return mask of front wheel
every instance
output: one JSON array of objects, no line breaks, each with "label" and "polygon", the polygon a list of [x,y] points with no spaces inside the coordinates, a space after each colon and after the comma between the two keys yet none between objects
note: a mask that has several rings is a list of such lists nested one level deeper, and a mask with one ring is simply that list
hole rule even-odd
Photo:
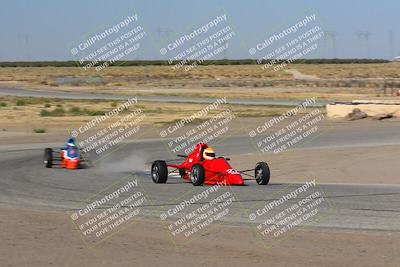
[{"label": "front wheel", "polygon": [[166,183],[168,176],[168,169],[165,161],[157,160],[152,165],[151,172],[151,176],[154,183]]},{"label": "front wheel", "polygon": [[261,185],[266,185],[269,183],[270,177],[270,170],[268,164],[264,162],[259,162],[256,164],[255,171],[255,178],[258,184]]},{"label": "front wheel", "polygon": [[45,148],[44,153],[43,161],[44,163],[46,168],[52,168],[53,162],[53,152],[51,148]]},{"label": "front wheel", "polygon": [[204,168],[203,166],[199,164],[196,164],[192,167],[191,172],[191,176],[190,174],[191,181],[194,186],[199,186],[204,184],[205,178],[205,173]]}]

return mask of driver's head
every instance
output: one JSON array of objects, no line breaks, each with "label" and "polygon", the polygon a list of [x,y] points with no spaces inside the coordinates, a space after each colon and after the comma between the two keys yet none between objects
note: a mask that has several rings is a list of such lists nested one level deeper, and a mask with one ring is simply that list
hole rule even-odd
[{"label": "driver's head", "polygon": [[75,147],[75,143],[73,142],[68,141],[67,143],[67,147],[70,148],[71,148]]},{"label": "driver's head", "polygon": [[75,142],[74,138],[70,138],[72,137],[68,138],[66,143],[67,147],[72,148],[70,147],[75,147],[76,145],[75,146]]},{"label": "driver's head", "polygon": [[206,160],[210,160],[215,159],[215,153],[213,148],[206,148],[205,150],[204,148],[203,154],[203,158]]}]

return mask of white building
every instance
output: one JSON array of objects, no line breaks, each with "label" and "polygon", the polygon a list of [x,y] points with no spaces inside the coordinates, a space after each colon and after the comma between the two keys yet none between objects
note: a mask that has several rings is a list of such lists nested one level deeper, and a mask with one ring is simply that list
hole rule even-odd
[{"label": "white building", "polygon": [[393,61],[400,61],[400,56],[398,56],[394,58]]}]

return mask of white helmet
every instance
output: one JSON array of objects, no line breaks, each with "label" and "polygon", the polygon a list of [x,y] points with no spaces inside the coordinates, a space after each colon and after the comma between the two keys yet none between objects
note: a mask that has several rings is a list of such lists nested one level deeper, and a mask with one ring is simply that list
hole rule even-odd
[{"label": "white helmet", "polygon": [[213,148],[207,148],[205,149],[204,149],[203,153],[203,157],[204,159],[209,160],[215,159],[215,153]]},{"label": "white helmet", "polygon": [[75,145],[76,147],[75,142],[73,138],[69,138],[66,145],[71,147],[75,147]]}]

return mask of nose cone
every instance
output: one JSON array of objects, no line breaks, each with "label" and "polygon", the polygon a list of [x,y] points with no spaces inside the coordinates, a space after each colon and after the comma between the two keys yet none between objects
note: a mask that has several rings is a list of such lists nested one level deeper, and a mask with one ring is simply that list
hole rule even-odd
[{"label": "nose cone", "polygon": [[206,171],[206,184],[210,184],[223,183],[227,185],[244,185],[243,179],[240,173],[231,167],[225,158],[217,158],[217,159],[205,161],[203,164],[204,168]]},{"label": "nose cone", "polygon": [[242,176],[239,174],[227,174],[225,177],[226,184],[229,185],[244,185],[244,182]]},{"label": "nose cone", "polygon": [[78,169],[80,161],[81,160],[75,159],[77,160],[71,159],[68,160],[67,159],[65,165],[66,169]]}]

